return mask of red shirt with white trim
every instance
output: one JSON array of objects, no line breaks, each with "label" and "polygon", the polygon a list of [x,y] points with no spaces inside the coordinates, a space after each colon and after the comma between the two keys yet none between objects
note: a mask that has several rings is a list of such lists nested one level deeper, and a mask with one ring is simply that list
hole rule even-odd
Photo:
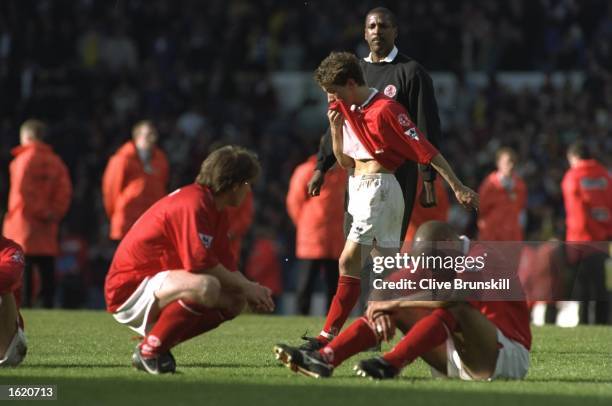
[{"label": "red shirt with white trim", "polygon": [[359,140],[372,157],[388,170],[394,171],[407,160],[415,161],[421,164],[429,164],[432,158],[438,154],[438,150],[430,144],[414,123],[403,106],[394,100],[377,92],[363,105],[359,107],[349,107],[341,101],[336,101],[330,104],[329,108],[342,113]]},{"label": "red shirt with white trim", "polygon": [[108,310],[112,313],[124,302],[145,278],[167,270],[184,270],[197,273],[213,267],[220,263],[226,268],[232,271],[236,270],[237,264],[231,250],[228,236],[229,222],[226,211],[216,209],[212,193],[207,187],[196,184],[192,184],[174,191],[157,202],[143,214],[131,228],[121,242],[116,252],[105,282],[105,294]]},{"label": "red shirt with white trim", "polygon": [[10,293],[16,293],[21,290],[24,265],[24,254],[22,248],[15,242],[0,235],[0,295],[4,295]]}]

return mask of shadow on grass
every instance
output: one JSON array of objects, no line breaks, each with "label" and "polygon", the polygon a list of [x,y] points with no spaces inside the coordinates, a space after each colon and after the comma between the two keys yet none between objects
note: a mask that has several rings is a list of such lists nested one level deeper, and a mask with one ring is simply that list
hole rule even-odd
[{"label": "shadow on grass", "polygon": [[612,393],[607,398],[587,395],[506,393],[500,392],[498,387],[493,391],[482,390],[482,386],[467,385],[453,390],[441,386],[429,389],[416,388],[408,382],[391,382],[392,386],[364,380],[360,386],[347,386],[333,381],[269,379],[261,377],[261,383],[233,382],[203,379],[197,382],[162,376],[139,375],[132,378],[51,378],[47,377],[9,378],[2,384],[19,384],[32,383],[58,385],[58,399],[62,405],[83,405],[111,404],[115,406],[153,403],[158,404],[187,405],[201,404],[222,405],[306,405],[310,406],[322,403],[340,406],[344,405],[357,406],[361,405],[374,406],[398,404],[414,406],[423,405],[450,405],[455,406],[480,404],[511,405],[544,405],[609,404]]}]

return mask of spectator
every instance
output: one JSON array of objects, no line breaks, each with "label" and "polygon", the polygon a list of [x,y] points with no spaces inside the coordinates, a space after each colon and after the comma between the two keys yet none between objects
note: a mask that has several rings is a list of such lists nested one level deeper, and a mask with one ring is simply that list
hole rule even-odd
[{"label": "spectator", "polygon": [[110,221],[110,239],[116,241],[121,240],[127,231],[146,209],[166,194],[169,168],[165,153],[155,145],[158,137],[157,131],[152,122],[144,120],[135,124],[132,131],[132,140],[127,142],[111,157],[105,170],[102,181],[102,191],[106,212]]},{"label": "spectator", "polygon": [[11,182],[9,196],[8,211],[5,217],[3,234],[22,246],[25,254],[25,282],[24,307],[31,307],[35,302],[33,295],[33,268],[37,268],[41,276],[43,307],[48,308],[54,307],[55,291],[55,257],[59,253],[58,236],[59,224],[69,208],[72,192],[72,186],[67,168],[59,156],[55,154],[49,145],[43,142],[46,126],[40,121],[31,119],[24,122],[20,129],[20,145],[11,151],[15,157],[9,167]]}]

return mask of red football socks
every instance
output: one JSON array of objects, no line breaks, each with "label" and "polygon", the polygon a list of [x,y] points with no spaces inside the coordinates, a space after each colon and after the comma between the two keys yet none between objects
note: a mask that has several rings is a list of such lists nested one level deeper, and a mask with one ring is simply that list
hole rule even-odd
[{"label": "red football socks", "polygon": [[157,321],[150,332],[143,340],[140,346],[141,354],[145,357],[154,357],[187,340],[201,334],[214,328],[221,324],[226,319],[219,310],[211,309],[199,305],[179,300],[171,303],[163,309]]},{"label": "red football socks", "polygon": [[361,317],[353,323],[324,348],[319,351],[325,360],[335,367],[339,365],[345,360],[358,353],[372,347],[378,343],[377,336],[365,317]]},{"label": "red football socks", "polygon": [[333,298],[326,320],[323,330],[317,339],[325,343],[329,342],[333,337],[337,335],[359,299],[360,291],[360,278],[345,276],[340,276],[336,293]]},{"label": "red football socks", "polygon": [[448,331],[454,331],[457,327],[457,323],[451,313],[443,309],[437,309],[429,315],[421,319],[416,323],[412,327],[396,346],[390,351],[384,354],[383,358],[397,369],[401,369],[406,365],[412,362],[418,357],[430,351],[445,342],[448,336]]}]

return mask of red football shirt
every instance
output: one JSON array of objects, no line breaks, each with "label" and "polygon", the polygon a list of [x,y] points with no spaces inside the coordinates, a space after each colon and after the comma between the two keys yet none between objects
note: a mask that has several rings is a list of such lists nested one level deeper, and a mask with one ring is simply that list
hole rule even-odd
[{"label": "red football shirt", "polygon": [[515,341],[521,344],[529,351],[531,347],[532,337],[530,329],[530,313],[526,301],[469,301],[469,303],[477,309],[503,333],[506,337]]},{"label": "red football shirt", "polygon": [[387,169],[394,171],[407,160],[415,161],[422,164],[429,164],[431,160],[438,152],[436,148],[430,144],[410,118],[405,108],[394,100],[377,92],[370,100],[360,107],[350,108],[341,101],[332,102],[328,108],[341,111],[361,143],[371,156]]},{"label": "red football shirt", "polygon": [[19,245],[13,241],[2,236],[0,236],[0,295],[11,293],[20,293],[21,286],[24,267],[24,256],[23,251]]},{"label": "red football shirt", "polygon": [[220,263],[229,270],[236,271],[236,261],[231,251],[228,236],[229,223],[226,210],[216,210],[211,191],[206,187],[196,184],[192,184],[174,191],[157,202],[143,214],[128,232],[118,247],[106,279],[105,292],[108,310],[113,312],[125,301],[138,286],[144,278],[166,270],[186,270],[192,272],[199,272],[215,266]]},{"label": "red football shirt", "polygon": [[581,160],[577,166],[568,170],[565,175],[562,182],[562,188],[566,212],[566,241],[607,241],[612,235],[612,179],[605,167],[594,160]]}]

